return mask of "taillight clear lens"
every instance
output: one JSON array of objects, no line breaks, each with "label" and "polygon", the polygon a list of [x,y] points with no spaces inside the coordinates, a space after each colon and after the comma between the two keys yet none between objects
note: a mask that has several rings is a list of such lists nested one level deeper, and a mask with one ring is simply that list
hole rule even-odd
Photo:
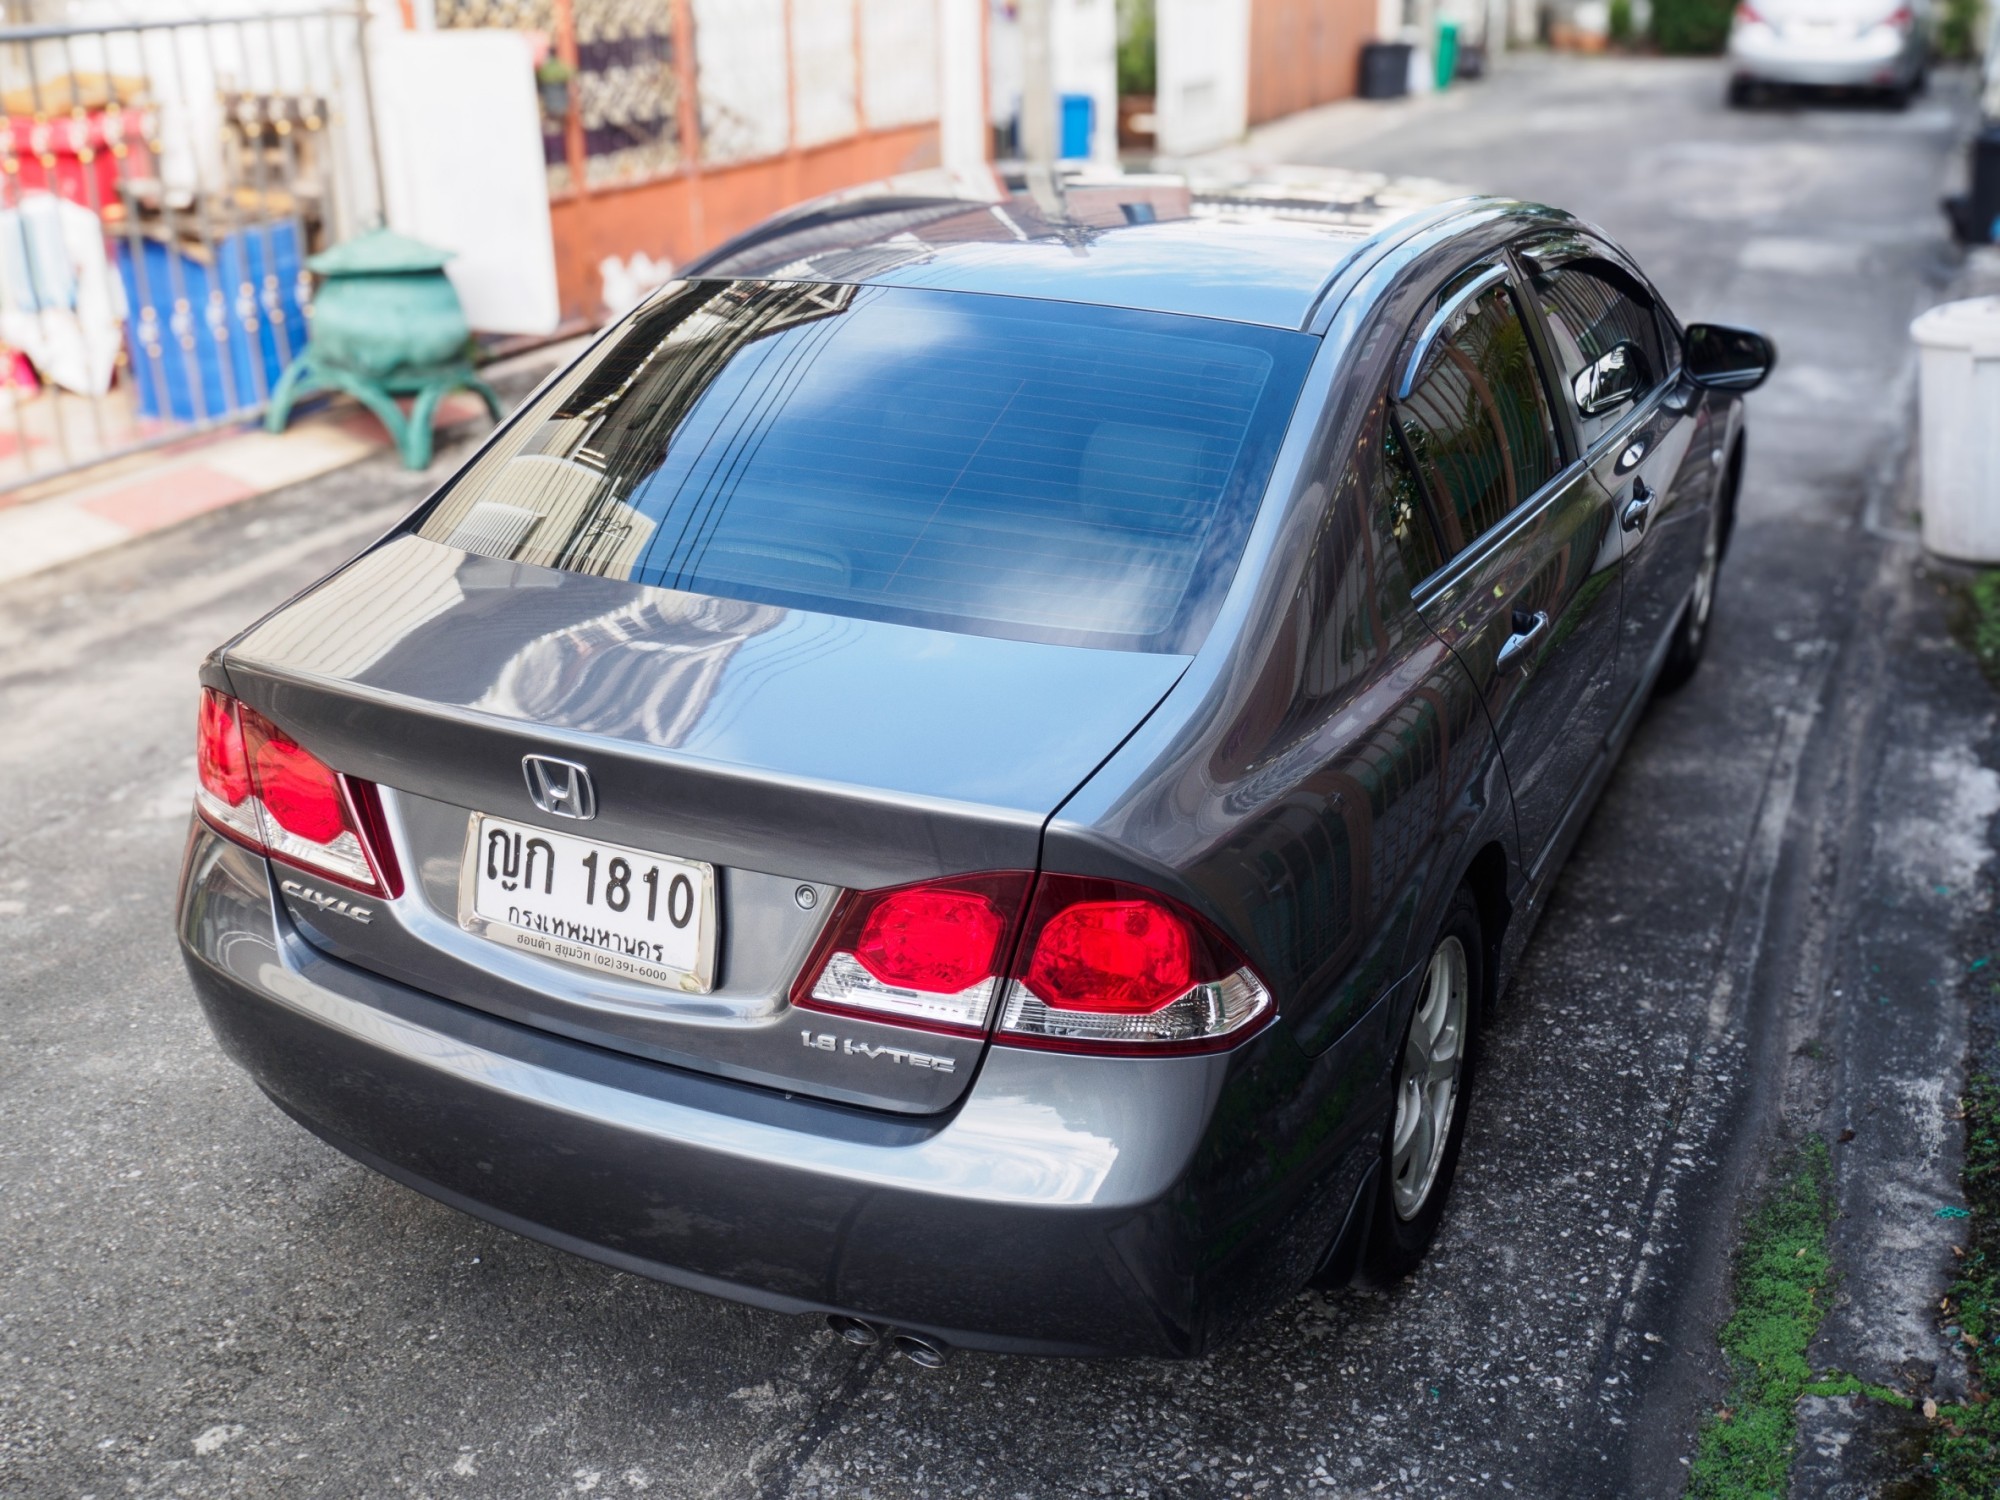
[{"label": "taillight clear lens", "polygon": [[1000,1025],[1000,1040],[1093,1051],[1202,1050],[1233,1045],[1272,1008],[1269,991],[1231,945],[1203,918],[1152,892],[1128,884],[1063,875],[1042,877],[1022,944],[1023,959],[1007,989]]},{"label": "taillight clear lens", "polygon": [[886,890],[849,892],[837,907],[793,994],[794,1003],[809,1009],[832,1009],[952,1031],[984,1031],[1007,957],[1008,940],[1021,912],[1032,876],[1026,872],[1002,872],[941,880]]},{"label": "taillight clear lens", "polygon": [[1077,1006],[1051,1006],[1020,980],[1009,983],[998,1040],[1077,1050],[1213,1050],[1236,1045],[1240,1034],[1269,1011],[1271,996],[1247,965],[1215,980],[1195,983],[1158,1009],[1142,1014]]},{"label": "taillight clear lens", "polygon": [[213,689],[203,689],[198,734],[198,808],[209,821],[260,851],[372,895],[399,896],[400,882],[372,784],[343,777],[254,710]]}]

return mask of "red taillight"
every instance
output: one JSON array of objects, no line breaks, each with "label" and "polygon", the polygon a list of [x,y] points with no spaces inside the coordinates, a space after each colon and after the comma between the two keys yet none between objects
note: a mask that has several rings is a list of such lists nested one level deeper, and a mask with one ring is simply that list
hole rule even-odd
[{"label": "red taillight", "polygon": [[1765,25],[1769,24],[1747,0],[1740,0],[1735,9],[1735,17],[1738,22],[1748,25]]},{"label": "red taillight", "polygon": [[[1271,1009],[1269,992],[1229,944],[1202,918],[1153,892],[1129,884],[1071,876],[1004,872],[845,895],[793,991],[795,1004],[962,1033],[984,1030],[996,995],[1003,999],[998,1039],[1022,1045],[1093,1051],[1209,1050],[1235,1044]],[[1019,919],[1031,887],[1034,896],[1024,924]]]},{"label": "red taillight", "polygon": [[991,977],[1006,919],[988,896],[972,891],[919,887],[894,893],[871,908],[852,952],[863,968],[883,984],[931,993],[954,994]]},{"label": "red taillight", "polygon": [[262,832],[254,802],[248,757],[236,700],[209,688],[203,690],[199,708],[197,750],[197,806],[209,821],[239,840],[261,846]]},{"label": "red taillight", "polygon": [[211,689],[204,689],[200,705],[198,732],[198,772],[201,786],[230,807],[239,806],[251,793],[248,762],[234,700]]},{"label": "red taillight", "polygon": [[1157,893],[1125,883],[1052,873],[1039,879],[1012,980],[1007,987],[996,1039],[1022,1045],[1093,1051],[1217,1050],[1235,1045],[1270,1014],[1270,992],[1231,944],[1204,918]]},{"label": "red taillight", "polygon": [[343,777],[254,710],[213,689],[203,689],[198,730],[198,809],[217,828],[263,853],[373,895],[400,896],[400,878],[385,832],[373,785]]},{"label": "red taillight", "polygon": [[255,776],[265,811],[283,830],[317,845],[332,844],[347,827],[347,817],[336,773],[280,731],[266,724],[256,753]]},{"label": "red taillight", "polygon": [[1900,30],[1908,29],[1913,23],[1913,12],[1909,7],[1901,6],[1892,11],[1881,23]]},{"label": "red taillight", "polygon": [[1004,973],[1009,938],[1023,907],[1032,876],[1029,872],[1003,872],[954,878],[876,891],[851,891],[843,897],[793,991],[795,1004],[901,1021],[953,1032],[984,1031],[997,981]]},{"label": "red taillight", "polygon": [[1105,1013],[1150,1014],[1167,1005],[1188,989],[1192,979],[1187,925],[1155,901],[1139,900],[1077,902],[1055,913],[1040,929],[1025,978],[1026,987],[1048,1005]]}]

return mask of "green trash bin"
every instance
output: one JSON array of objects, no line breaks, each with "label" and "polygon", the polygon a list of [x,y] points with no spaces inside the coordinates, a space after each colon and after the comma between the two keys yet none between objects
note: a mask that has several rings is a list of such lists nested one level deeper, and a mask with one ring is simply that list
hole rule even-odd
[{"label": "green trash bin", "polygon": [[1458,27],[1454,21],[1442,21],[1439,25],[1435,57],[1436,69],[1436,87],[1440,90],[1446,89],[1456,74],[1458,46]]}]

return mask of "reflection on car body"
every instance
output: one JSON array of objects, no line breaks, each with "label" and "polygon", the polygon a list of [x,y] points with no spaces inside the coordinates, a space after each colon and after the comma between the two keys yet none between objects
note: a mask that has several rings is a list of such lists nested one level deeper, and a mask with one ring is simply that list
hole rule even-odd
[{"label": "reflection on car body", "polygon": [[[1045,1352],[1200,1353],[1305,1284],[1400,1275],[1437,1234],[1462,1139],[1478,1036],[1586,815],[1646,701],[1700,661],[1743,457],[1741,399],[1774,358],[1756,334],[1678,322],[1635,264],[1596,231],[1554,210],[1385,182],[1300,177],[1251,185],[1072,179],[1062,202],[900,190],[807,206],[724,247],[612,327],[389,537],[217,651],[202,668],[199,805],[183,873],[179,933],[216,1034],[283,1110],[364,1162],[466,1211],[621,1267],[774,1308],[834,1315],[844,1333]],[[322,886],[365,902],[371,921],[344,921]]]}]

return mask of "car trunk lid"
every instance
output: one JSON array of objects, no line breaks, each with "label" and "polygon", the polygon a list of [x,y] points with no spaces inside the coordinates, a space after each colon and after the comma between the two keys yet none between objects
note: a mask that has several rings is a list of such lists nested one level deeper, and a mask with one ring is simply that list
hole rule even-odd
[{"label": "car trunk lid", "polygon": [[[789,1007],[787,991],[839,893],[970,871],[1035,868],[1044,819],[1161,700],[1185,667],[1185,656],[1064,646],[934,630],[701,595],[485,557],[413,535],[399,535],[255,627],[228,649],[224,663],[238,695],[338,770],[377,784],[408,889],[363,920],[325,900],[327,883],[280,871],[290,911],[311,940],[346,960],[508,1018],[655,1059],[871,1107],[921,1112],[947,1108],[968,1083],[981,1043],[882,1021],[808,1016]],[[578,859],[658,856],[658,893],[682,870],[711,869],[714,924],[711,982],[672,986],[495,939],[469,905],[478,864],[496,831]],[[524,757],[585,767],[595,794],[594,816],[582,821],[536,806]]]}]

